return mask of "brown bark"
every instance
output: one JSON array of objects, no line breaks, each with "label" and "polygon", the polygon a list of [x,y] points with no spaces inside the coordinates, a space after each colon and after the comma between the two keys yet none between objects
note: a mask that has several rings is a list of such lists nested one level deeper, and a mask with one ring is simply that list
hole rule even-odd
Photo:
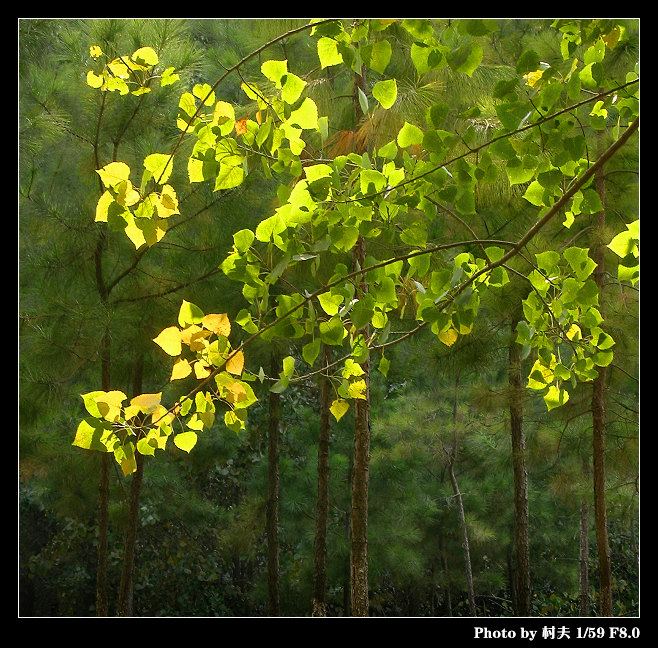
[{"label": "brown bark", "polygon": [[[580,513],[580,523],[579,564],[579,616],[584,617],[589,616],[589,608],[590,604],[589,597],[589,504],[584,496],[581,498]],[[588,462],[583,460],[585,476],[589,478],[589,467]]]},{"label": "brown bark", "polygon": [[[354,449],[352,479],[351,536],[351,603],[353,616],[368,616],[369,609],[368,586],[368,558],[367,535],[370,444],[370,364],[368,358],[360,365],[364,371],[363,378],[366,382],[365,399],[355,399],[355,410]],[[361,268],[365,267],[365,240],[360,236],[354,250],[354,265]],[[363,295],[367,290],[367,284],[363,280],[358,287],[358,295]],[[368,336],[369,327],[365,326],[363,336]]]},{"label": "brown bark", "polygon": [[[97,571],[96,586],[96,614],[100,617],[108,617],[107,578],[107,558],[109,523],[109,481],[110,457],[108,453],[102,453],[100,463],[98,522]],[[110,391],[110,332],[106,330],[102,340],[101,363],[101,384],[104,391]],[[99,258],[96,263],[98,268]]]},{"label": "brown bark", "polygon": [[[515,559],[514,577],[515,581],[515,611],[517,616],[530,616],[531,608],[530,556],[529,545],[529,513],[526,456],[526,446],[524,426],[523,407],[521,347],[512,339],[509,348],[509,370],[510,404],[509,402],[514,484],[514,501],[515,523],[514,527]],[[512,330],[515,330],[518,317],[512,323]]]},{"label": "brown bark", "polygon": [[[266,516],[267,550],[268,554],[268,616],[280,616],[279,586],[279,549],[278,526],[279,491],[279,439],[280,417],[280,397],[278,393],[270,392],[269,397],[268,459],[268,494]],[[278,371],[277,357],[273,354],[271,358],[271,375],[276,375]]]},{"label": "brown bark", "polygon": [[[369,610],[368,583],[368,557],[367,534],[370,444],[370,364],[367,358],[361,365],[364,372],[363,378],[366,384],[365,399],[356,399],[355,406],[354,451],[352,478],[351,541],[350,579],[351,583],[351,612],[353,616],[368,616]],[[366,91],[366,68],[363,64],[361,74],[354,74],[354,92],[353,96],[355,116],[356,125],[364,117],[358,98],[358,90]],[[365,240],[360,235],[353,251],[354,269],[364,268],[366,255]],[[357,297],[363,296],[368,290],[365,279],[362,275],[356,291]],[[362,332],[368,338],[369,328],[367,325]]]},{"label": "brown bark", "polygon": [[[139,505],[143,480],[144,456],[135,449],[136,469],[132,476],[129,500],[129,507],[124,538],[124,552],[117,608],[117,616],[124,617],[133,616],[133,598],[134,564],[139,523]],[[142,393],[143,356],[139,356],[135,368],[132,391],[134,397]]]},{"label": "brown bark", "polygon": [[[316,509],[316,531],[314,545],[314,561],[312,603],[312,617],[326,617],[326,580],[327,542],[329,503],[329,484],[330,464],[329,460],[331,384],[327,376],[323,376],[321,381],[320,398],[320,424],[318,446],[318,493]],[[330,361],[330,351],[328,346],[323,345],[323,362],[326,367]]]},{"label": "brown bark", "polygon": [[139,522],[139,505],[143,475],[144,456],[135,450],[136,469],[132,477],[129,499],[129,506],[127,526],[125,534],[124,554],[117,607],[117,617],[127,617],[133,615],[133,588],[134,562]]}]

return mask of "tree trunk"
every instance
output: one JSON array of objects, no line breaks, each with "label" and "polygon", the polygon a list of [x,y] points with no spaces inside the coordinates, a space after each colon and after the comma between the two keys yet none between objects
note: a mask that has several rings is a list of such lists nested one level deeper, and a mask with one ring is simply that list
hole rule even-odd
[{"label": "tree trunk", "polygon": [[[329,459],[331,385],[328,376],[323,376],[321,381],[320,400],[320,424],[318,446],[318,493],[316,511],[316,530],[314,546],[314,561],[312,603],[312,617],[326,617],[326,578],[327,542],[329,503],[329,482],[330,464]],[[330,362],[331,354],[328,346],[323,345],[323,362],[326,367]]]},{"label": "tree trunk", "polygon": [[[600,616],[612,616],[611,567],[611,559],[608,533],[605,486],[605,395],[606,367],[598,367],[598,377],[593,380],[592,409],[593,435],[593,472],[594,510],[600,581]],[[603,208],[596,216],[596,242],[592,259],[598,264],[593,275],[599,291],[599,307],[602,311],[605,271],[604,259],[605,251],[604,235],[605,221],[605,182],[604,167],[600,168],[595,177],[595,183]],[[600,149],[603,145],[602,134],[599,139]]]},{"label": "tree trunk", "polygon": [[589,505],[584,496],[581,500],[580,511],[580,533],[579,556],[579,616],[584,617],[589,616],[589,607],[590,603],[589,598]]},{"label": "tree trunk", "polygon": [[137,536],[139,513],[139,505],[143,474],[144,458],[142,454],[135,451],[136,469],[132,477],[129,500],[129,506],[127,526],[125,534],[124,552],[122,570],[117,607],[117,617],[127,617],[133,615],[133,585],[134,563]]},{"label": "tree trunk", "polygon": [[[529,515],[525,435],[524,428],[521,347],[511,338],[509,348],[510,424],[511,432],[514,487],[514,503],[515,523],[514,527],[516,564],[514,569],[515,585],[515,612],[517,616],[526,617],[531,614],[531,596],[529,534]],[[515,317],[511,323],[513,332],[519,317]]]},{"label": "tree trunk", "polygon": [[468,534],[462,497],[454,470],[454,466],[456,459],[458,442],[457,437],[457,412],[458,398],[459,376],[455,381],[455,390],[453,404],[453,445],[448,454],[449,461],[448,466],[448,471],[456,501],[459,515],[465,566],[466,578],[469,601],[470,616],[476,616],[476,612],[474,588]]},{"label": "tree trunk", "polygon": [[[96,614],[100,617],[108,617],[107,578],[107,559],[109,524],[109,483],[110,457],[109,453],[102,453],[100,463],[98,522],[97,570],[96,581]],[[104,391],[110,391],[110,337],[109,332],[106,328],[102,341],[101,362],[101,384]],[[101,259],[97,258],[97,269]]]},{"label": "tree trunk", "polygon": [[[348,555],[344,568],[343,606],[343,616],[348,617],[352,615],[351,598],[351,576],[350,572],[351,556]],[[351,507],[347,506],[345,510],[344,526],[347,543],[351,546]],[[349,459],[347,477],[346,481],[348,490],[351,499],[353,464],[353,458],[350,453]]]},{"label": "tree trunk", "polygon": [[[280,397],[278,393],[270,392],[269,397],[268,459],[268,494],[266,516],[266,525],[268,556],[268,616],[280,616],[279,588],[279,548],[278,525],[279,489],[279,440],[280,418]],[[276,376],[278,369],[277,357],[273,354],[271,358],[271,374]]]},{"label": "tree trunk", "polygon": [[[361,365],[364,371],[363,378],[366,384],[365,399],[355,399],[354,460],[352,475],[351,540],[351,568],[352,616],[368,616],[369,609],[368,588],[368,561],[367,538],[370,443],[370,362],[367,358]],[[355,267],[365,267],[365,240],[360,236],[354,250]],[[361,281],[357,293],[360,297],[368,291],[365,281]],[[365,326],[363,334],[367,339],[369,332],[369,327]]]},{"label": "tree trunk", "polygon": [[446,581],[445,588],[446,586],[446,596],[447,616],[452,617],[453,615],[452,608],[450,578],[449,569],[446,550],[443,535],[439,532],[439,548],[441,559],[441,563],[442,569],[445,575]]},{"label": "tree trunk", "polygon": [[[135,450],[136,470],[133,474],[131,484],[129,499],[129,508],[124,539],[124,553],[117,608],[117,616],[126,617],[133,615],[133,598],[134,562],[139,522],[139,504],[143,479],[144,456]],[[142,393],[143,356],[139,356],[136,363],[133,381],[133,397]]]},{"label": "tree trunk", "polygon": [[475,598],[468,535],[465,518],[465,515],[462,497],[454,471],[454,456],[453,454],[448,467],[449,476],[454,490],[459,515],[462,538],[462,544],[464,555],[466,578],[469,601],[469,610],[471,616],[476,616]]},{"label": "tree trunk", "polygon": [[[352,616],[368,616],[369,609],[368,590],[368,562],[367,539],[369,469],[370,447],[370,362],[367,358],[361,365],[364,372],[363,378],[366,384],[365,399],[355,399],[354,459],[352,479],[351,536],[351,596]],[[361,74],[355,74],[353,99],[356,126],[364,116],[358,98],[360,90],[366,92],[366,66],[362,65]],[[359,236],[353,251],[354,270],[365,267],[366,250],[364,237]],[[363,275],[357,286],[356,297],[360,298],[368,292],[367,283]],[[369,332],[369,326],[365,326],[362,334],[367,339]]]}]

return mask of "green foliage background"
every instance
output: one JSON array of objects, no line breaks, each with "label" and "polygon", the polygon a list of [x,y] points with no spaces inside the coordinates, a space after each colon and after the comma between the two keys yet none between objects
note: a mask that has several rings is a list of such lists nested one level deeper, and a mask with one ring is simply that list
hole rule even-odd
[{"label": "green foliage background", "polygon": [[[71,446],[71,436],[84,412],[79,394],[98,388],[100,332],[109,324],[113,347],[113,382],[129,393],[135,356],[144,355],[144,392],[156,391],[169,380],[152,336],[175,319],[182,293],[167,290],[185,284],[185,298],[211,313],[219,305],[233,317],[243,304],[239,287],[218,271],[217,265],[231,250],[234,231],[256,227],[276,202],[276,183],[256,171],[241,186],[216,196],[204,185],[185,196],[186,213],[195,216],[149,252],[148,262],[117,289],[115,307],[98,303],[93,261],[98,231],[91,219],[99,196],[88,142],[94,138],[95,93],[84,81],[91,43],[127,52],[149,44],[178,72],[185,87],[213,79],[259,45],[303,21],[271,20],[45,20],[21,20],[19,26],[19,252],[20,332],[19,381],[19,614],[27,616],[93,616],[95,596],[97,457]],[[457,471],[465,506],[479,615],[512,615],[509,568],[513,542],[513,496],[507,405],[507,349],[511,332],[501,305],[483,302],[475,332],[449,350],[427,331],[390,350],[388,375],[373,371],[369,541],[372,614],[389,616],[468,615],[458,515],[446,469],[445,449],[455,433],[459,440]],[[267,487],[267,400],[262,389],[246,430],[238,436],[217,422],[189,455],[175,449],[158,461],[147,462],[141,500],[134,598],[139,616],[261,616],[267,613],[265,506]],[[578,385],[566,406],[548,416],[543,401],[529,389],[525,401],[529,464],[533,615],[577,616],[579,500],[592,497],[581,468],[590,446],[589,385]],[[638,294],[619,285],[610,287],[605,320],[617,344],[609,386],[608,498],[616,615],[638,614]],[[280,474],[281,606],[285,616],[310,615],[315,502],[317,486],[318,385],[310,379],[283,392]],[[395,54],[392,63],[402,99],[386,128],[395,133],[449,87],[456,114],[478,102],[481,116],[471,121],[475,137],[484,139],[495,113],[488,94],[531,45],[547,62],[561,56],[559,42],[544,20],[504,20],[470,83],[446,70],[420,89]],[[174,122],[180,89],[165,89],[131,120],[136,101],[116,105],[98,138],[135,167],[148,153],[170,149],[178,137]],[[329,615],[343,615],[349,574],[348,510],[352,422],[346,416],[332,426],[328,590]],[[609,179],[607,199],[615,231],[637,211],[634,153],[625,151]],[[480,199],[491,231],[522,231],[527,220],[518,195],[495,184]],[[117,470],[111,480],[109,589],[116,592],[121,568],[128,483]],[[306,71],[317,65],[316,53],[302,38],[280,43],[268,58],[287,58]],[[105,265],[121,269],[136,252],[125,236],[109,240]],[[332,95],[348,90],[348,82],[339,76],[317,83],[312,93],[319,106],[330,105]],[[238,103],[241,81],[235,75],[221,87],[222,99]],[[270,344],[252,348],[252,364],[268,366]],[[636,57],[637,38],[630,20],[631,38],[614,57]],[[596,551],[591,542],[592,615],[596,610]],[[430,238],[450,237],[452,225],[436,220]],[[349,128],[349,106],[337,116],[339,128]]]}]

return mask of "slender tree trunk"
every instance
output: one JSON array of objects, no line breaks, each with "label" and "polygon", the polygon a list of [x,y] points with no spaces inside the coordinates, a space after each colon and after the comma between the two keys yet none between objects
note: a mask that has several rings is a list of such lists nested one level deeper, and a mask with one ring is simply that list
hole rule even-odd
[{"label": "slender tree trunk", "polygon": [[[584,617],[589,616],[589,609],[590,605],[589,596],[589,504],[584,496],[581,498],[580,511],[580,528],[579,559],[579,616]],[[589,479],[589,466],[586,460],[583,460],[585,474]]]},{"label": "slender tree trunk", "polygon": [[[526,456],[526,449],[522,397],[523,399],[521,348],[512,337],[509,347],[510,424],[511,430],[513,472],[514,480],[514,503],[515,523],[514,527],[515,545],[515,611],[517,616],[528,617],[531,612],[530,552],[529,547],[529,513]],[[519,317],[515,317],[512,322],[512,332],[515,328]]]},{"label": "slender tree trunk", "polygon": [[[279,549],[278,526],[279,491],[279,447],[280,413],[280,397],[278,393],[270,392],[269,397],[268,459],[268,493],[266,517],[268,556],[268,616],[280,616],[279,588]],[[276,375],[278,368],[277,357],[273,354],[271,358],[271,374]]]},{"label": "slender tree trunk", "polygon": [[[100,617],[108,617],[107,576],[107,559],[109,524],[109,485],[110,457],[109,453],[102,453],[100,462],[98,520],[97,574],[96,579],[96,614]],[[110,332],[106,329],[101,343],[102,347],[101,357],[102,390],[110,391]]]},{"label": "slender tree trunk", "polygon": [[469,599],[469,608],[471,616],[476,616],[476,612],[474,588],[469,542],[464,509],[463,500],[454,469],[456,459],[458,442],[457,437],[457,414],[458,398],[459,376],[455,381],[455,390],[453,404],[453,443],[452,447],[448,453],[448,472],[454,492],[457,505],[461,528],[467,587]]},{"label": "slender tree trunk", "polygon": [[134,563],[139,517],[139,505],[143,475],[144,457],[141,453],[135,452],[136,470],[133,474],[131,484],[129,499],[129,506],[127,528],[125,534],[125,543],[122,570],[117,607],[117,617],[127,617],[133,615],[133,585]]},{"label": "slender tree trunk", "polygon": [[[314,546],[314,560],[312,606],[312,617],[326,617],[326,578],[327,542],[329,503],[329,482],[330,464],[329,459],[331,385],[328,376],[323,376],[321,381],[320,398],[320,425],[318,445],[318,493],[316,511],[316,530]],[[325,366],[329,365],[331,356],[329,347],[323,344],[323,362]]]},{"label": "slender tree trunk", "polygon": [[[136,470],[132,476],[129,500],[129,507],[124,540],[124,552],[117,608],[117,616],[126,617],[133,615],[133,598],[134,564],[139,523],[139,505],[143,480],[144,456],[135,450]],[[140,355],[136,363],[133,381],[133,396],[139,395],[142,391],[143,357]]]},{"label": "slender tree trunk", "polygon": [[[352,480],[351,541],[351,595],[352,615],[357,616],[368,616],[369,610],[368,587],[368,560],[367,537],[370,444],[370,363],[368,359],[360,365],[364,371],[363,378],[366,384],[365,399],[356,399],[355,404],[354,458]],[[366,68],[363,64],[360,74],[354,74],[354,99],[355,121],[357,126],[363,115],[358,98],[358,89],[366,91]],[[366,250],[364,237],[359,236],[353,251],[354,270],[365,267]],[[368,291],[365,277],[361,277],[357,290],[357,297],[362,298]],[[365,326],[362,334],[367,338],[369,334],[369,326]]]},{"label": "slender tree trunk", "polygon": [[[343,614],[346,618],[352,615],[351,598],[351,556],[348,555],[345,566],[345,570],[343,594]],[[344,521],[345,534],[348,545],[351,547],[351,506],[346,506]],[[347,477],[347,487],[351,497],[352,486],[353,458],[350,454],[349,459]]]},{"label": "slender tree trunk", "polygon": [[[351,540],[351,571],[352,615],[357,616],[368,616],[369,609],[368,588],[368,558],[367,537],[368,515],[369,464],[370,454],[370,362],[368,358],[360,365],[364,371],[363,378],[366,384],[365,399],[355,399],[354,460],[352,475]],[[365,267],[365,240],[359,236],[354,252],[355,266]],[[366,283],[362,280],[357,293],[362,296],[367,290]],[[369,327],[365,326],[363,333],[367,339]]]},{"label": "slender tree trunk", "polygon": [[450,578],[447,556],[443,535],[439,532],[439,550],[440,552],[442,569],[445,575],[446,581],[446,595],[447,615],[452,618],[453,615],[452,608]]},{"label": "slender tree trunk", "polygon": [[[608,532],[605,485],[605,386],[607,367],[598,367],[598,376],[593,382],[592,407],[593,437],[593,472],[594,510],[600,581],[600,616],[612,616],[611,565],[611,559]],[[593,275],[599,290],[599,306],[602,311],[605,270],[604,258],[605,252],[604,232],[605,224],[605,182],[604,167],[600,168],[595,177],[595,185],[603,206],[602,210],[596,215],[596,242],[592,259],[598,264]],[[603,149],[603,135],[599,139],[599,148]]]}]

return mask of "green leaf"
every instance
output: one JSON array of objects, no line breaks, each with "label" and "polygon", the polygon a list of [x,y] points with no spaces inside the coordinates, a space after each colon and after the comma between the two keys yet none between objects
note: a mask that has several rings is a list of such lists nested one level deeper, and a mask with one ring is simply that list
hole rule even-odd
[{"label": "green leaf", "polygon": [[332,316],[337,314],[343,301],[343,295],[337,294],[333,294],[330,292],[326,292],[318,295],[318,300],[322,308],[328,315]]},{"label": "green leaf", "polygon": [[607,247],[615,253],[618,257],[624,258],[632,254],[633,256],[638,257],[638,251],[637,240],[630,230],[627,230],[616,235],[608,245]]},{"label": "green leaf", "polygon": [[391,46],[388,40],[382,40],[374,43],[371,50],[368,64],[371,69],[380,74],[383,74],[391,58],[392,50]]},{"label": "green leaf", "polygon": [[221,164],[215,182],[214,191],[230,189],[238,186],[244,181],[244,170],[243,166],[235,166],[227,164]]},{"label": "green leaf", "polygon": [[319,354],[321,347],[321,342],[320,338],[316,338],[316,339],[312,341],[303,346],[302,351],[302,356],[305,361],[312,367]]},{"label": "green leaf", "polygon": [[178,316],[178,322],[181,327],[184,327],[189,324],[198,324],[202,322],[204,315],[203,311],[197,306],[183,299]]},{"label": "green leaf", "polygon": [[552,384],[548,389],[544,396],[544,400],[549,411],[566,403],[569,399],[569,394],[565,389]]},{"label": "green leaf", "polygon": [[319,329],[321,339],[325,344],[334,346],[342,344],[342,342],[346,334],[341,318],[336,315],[326,322],[320,322]]},{"label": "green leaf", "polygon": [[546,205],[549,201],[546,189],[535,179],[527,188],[523,196],[523,198],[535,206],[540,207]]},{"label": "green leaf", "polygon": [[403,126],[398,133],[397,138],[397,143],[402,149],[413,145],[417,145],[423,143],[423,132],[416,126],[405,122]]},{"label": "green leaf", "polygon": [[283,359],[282,366],[284,367],[280,376],[288,378],[293,375],[294,371],[295,359],[293,356],[288,356]]},{"label": "green leaf", "polygon": [[343,62],[343,58],[338,49],[338,45],[337,40],[324,36],[318,40],[317,49],[322,69],[339,64]]},{"label": "green leaf", "polygon": [[281,86],[281,78],[288,73],[287,64],[287,60],[277,61],[279,60],[267,60],[261,66],[261,71],[263,75],[275,84],[279,89]]},{"label": "green leaf", "polygon": [[390,360],[389,360],[384,356],[383,355],[378,365],[378,370],[386,377],[388,373],[390,366]]},{"label": "green leaf", "polygon": [[318,127],[318,115],[317,106],[311,98],[307,97],[297,109],[292,112],[287,122],[304,130],[316,130]]},{"label": "green leaf", "polygon": [[373,97],[377,100],[384,109],[388,109],[392,107],[397,97],[397,83],[395,79],[379,81],[373,86],[372,93]]},{"label": "green leaf", "polygon": [[249,229],[243,229],[233,234],[233,238],[236,249],[239,253],[244,254],[248,250],[252,243],[256,235]]},{"label": "green leaf", "polygon": [[591,274],[596,267],[596,263],[589,257],[587,248],[571,247],[564,251],[563,255],[573,270],[578,280],[583,282]]},{"label": "green leaf", "polygon": [[113,431],[112,425],[108,422],[94,417],[86,417],[78,426],[73,445],[85,449],[104,452],[112,452],[116,444],[120,443],[119,439]]},{"label": "green leaf", "polygon": [[482,60],[483,56],[483,50],[481,45],[476,42],[469,42],[452,50],[447,56],[448,63],[453,70],[463,73],[470,77],[477,68]]},{"label": "green leaf", "polygon": [[538,54],[533,50],[527,50],[521,54],[521,55],[517,61],[516,68],[516,72],[521,75],[538,70],[540,66],[540,59]]},{"label": "green leaf", "polygon": [[532,108],[527,104],[520,101],[512,101],[495,106],[496,112],[504,128],[509,131],[513,131],[520,127],[523,122],[532,114]]},{"label": "green leaf", "polygon": [[288,73],[283,84],[281,92],[281,99],[288,104],[293,104],[298,100],[307,84],[308,83],[292,73]]}]

